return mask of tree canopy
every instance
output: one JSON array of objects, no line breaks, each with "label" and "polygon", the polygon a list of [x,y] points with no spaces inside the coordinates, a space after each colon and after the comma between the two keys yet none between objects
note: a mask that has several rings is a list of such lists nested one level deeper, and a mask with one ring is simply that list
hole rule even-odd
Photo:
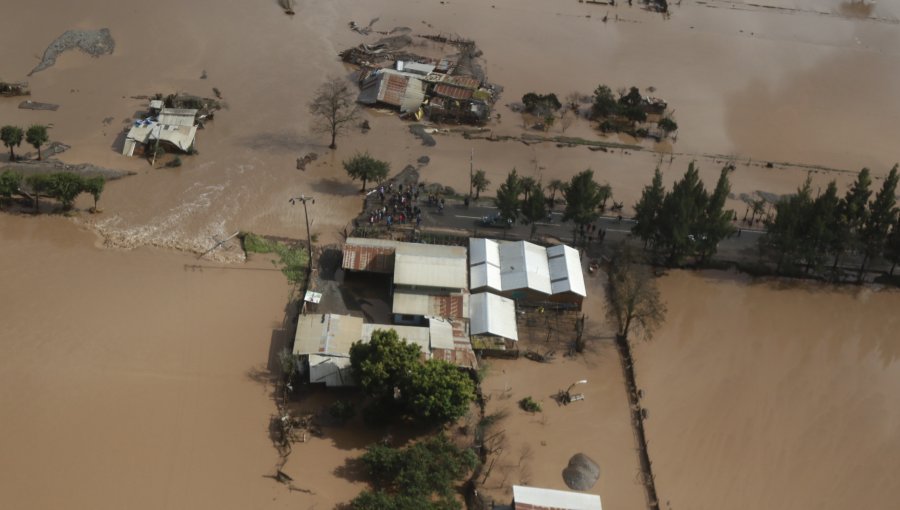
[{"label": "tree canopy", "polygon": [[463,415],[474,398],[474,385],[471,379],[454,365],[441,360],[429,359],[423,363],[419,346],[400,339],[395,330],[376,330],[369,342],[355,342],[351,348],[350,353],[351,367],[355,378],[363,392],[373,398],[373,407],[369,407],[370,417],[375,412],[386,414],[402,414],[422,424],[440,424],[452,421]]},{"label": "tree canopy", "polygon": [[582,228],[594,221],[599,215],[598,211],[605,199],[609,198],[610,191],[607,186],[606,191],[593,180],[594,175],[592,170],[588,169],[575,175],[565,188],[564,193],[566,204],[562,221],[573,221],[578,227]]},{"label": "tree canopy", "polygon": [[23,180],[23,176],[21,173],[10,170],[4,170],[0,175],[0,198],[9,199],[16,193],[18,192]]},{"label": "tree canopy", "polygon": [[456,483],[477,465],[477,458],[471,450],[462,450],[457,447],[442,434],[424,440],[406,448],[400,449],[378,444],[369,447],[361,459],[372,482],[375,491],[364,491],[350,503],[354,510],[454,510],[461,508],[454,496]]},{"label": "tree canopy", "polygon": [[475,199],[479,198],[481,192],[485,191],[491,182],[486,176],[485,170],[480,169],[475,171],[472,177],[472,185],[475,191]]},{"label": "tree canopy", "polygon": [[509,220],[516,220],[519,216],[520,196],[522,192],[522,184],[515,167],[508,175],[506,180],[498,188],[495,199],[495,204],[503,218]]},{"label": "tree canopy", "polygon": [[362,187],[361,191],[365,192],[367,181],[373,181],[378,182],[384,180],[388,175],[390,168],[388,163],[383,161],[378,160],[372,157],[367,153],[358,153],[348,160],[343,162],[343,166],[348,175],[354,180],[362,180]]},{"label": "tree canopy", "polygon": [[623,246],[614,256],[609,266],[607,315],[611,322],[618,326],[618,334],[625,339],[634,331],[649,339],[657,327],[664,321],[666,310],[655,281],[647,266],[640,263],[636,254],[630,249]]},{"label": "tree canopy", "polygon": [[547,201],[543,191],[542,185],[538,182],[533,184],[526,198],[522,201],[521,208],[522,217],[526,224],[531,224],[530,239],[533,239],[536,231],[537,222],[544,221],[547,217]]},{"label": "tree canopy", "polygon": [[34,147],[38,152],[38,160],[42,159],[41,147],[49,140],[49,137],[47,127],[43,125],[33,125],[28,128],[25,136],[28,143]]},{"label": "tree canopy", "polygon": [[23,130],[19,127],[10,125],[7,125],[0,128],[0,139],[10,152],[10,161],[15,160],[14,147],[20,146],[24,136]]}]

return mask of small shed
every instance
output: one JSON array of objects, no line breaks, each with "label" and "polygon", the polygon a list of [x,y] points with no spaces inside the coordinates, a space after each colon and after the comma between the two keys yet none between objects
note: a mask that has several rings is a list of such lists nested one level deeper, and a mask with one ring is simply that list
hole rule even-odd
[{"label": "small shed", "polygon": [[515,312],[515,303],[510,299],[488,292],[470,295],[470,335],[475,336],[492,336],[510,340],[518,341],[516,317]]},{"label": "small shed", "polygon": [[360,85],[360,92],[357,101],[363,104],[370,105],[380,104],[398,108],[401,113],[413,113],[418,111],[425,99],[425,90],[423,82],[416,74],[400,72],[390,69],[379,69],[363,79]]},{"label": "small shed", "polygon": [[601,500],[599,495],[588,494],[566,491],[525,486],[513,485],[513,510],[602,510]]}]

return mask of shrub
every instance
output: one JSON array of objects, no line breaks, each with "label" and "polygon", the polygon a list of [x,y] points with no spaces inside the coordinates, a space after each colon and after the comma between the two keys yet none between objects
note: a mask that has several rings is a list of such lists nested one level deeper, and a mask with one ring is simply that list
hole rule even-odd
[{"label": "shrub", "polygon": [[541,412],[542,410],[540,403],[533,400],[531,395],[520,400],[518,403],[521,409],[528,412],[532,413]]},{"label": "shrub", "polygon": [[356,415],[356,409],[352,402],[345,400],[337,400],[330,405],[328,409],[329,415],[338,423],[343,424],[351,420]]}]

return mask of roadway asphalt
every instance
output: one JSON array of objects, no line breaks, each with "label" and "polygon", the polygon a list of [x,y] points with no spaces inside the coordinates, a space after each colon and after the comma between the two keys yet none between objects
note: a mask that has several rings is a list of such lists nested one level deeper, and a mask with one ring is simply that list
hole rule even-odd
[{"label": "roadway asphalt", "polygon": [[[435,207],[424,207],[422,227],[461,230],[468,231],[472,236],[517,239],[529,239],[531,232],[531,226],[522,223],[518,223],[509,228],[482,225],[482,217],[497,214],[497,208],[483,204],[466,207],[463,203],[448,203],[442,212]],[[719,256],[726,259],[744,258],[758,256],[758,240],[765,232],[761,230],[741,228],[740,233],[720,242],[718,250]],[[574,236],[574,223],[562,221],[562,213],[553,211],[547,221],[537,223],[536,237],[553,237],[567,243],[572,243]],[[606,231],[605,244],[616,243],[628,237],[635,222],[629,218],[619,219],[615,216],[602,216],[593,224]]]}]

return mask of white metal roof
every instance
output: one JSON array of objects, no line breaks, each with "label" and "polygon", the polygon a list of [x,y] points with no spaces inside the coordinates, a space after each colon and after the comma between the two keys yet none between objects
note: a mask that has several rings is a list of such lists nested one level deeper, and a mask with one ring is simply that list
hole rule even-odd
[{"label": "white metal roof", "polygon": [[347,315],[325,314],[300,315],[294,342],[293,353],[297,355],[327,354],[348,356],[353,342],[363,339],[361,332],[364,319]]},{"label": "white metal roof", "polygon": [[447,349],[451,350],[455,348],[453,334],[453,327],[450,321],[435,317],[429,317],[430,347],[433,349]]},{"label": "white metal roof", "polygon": [[515,290],[528,288],[547,294],[552,294],[549,266],[546,250],[538,245],[524,241],[508,242],[500,244],[500,263],[502,287],[503,291]]},{"label": "white metal roof", "polygon": [[588,494],[566,491],[514,485],[513,490],[513,498],[516,510],[524,508],[530,510],[602,510],[601,500],[599,495]]},{"label": "white metal roof", "polygon": [[194,125],[196,116],[198,110],[194,109],[163,108],[158,115],[158,120],[160,124],[166,125],[190,127]]},{"label": "white metal roof", "polygon": [[512,300],[492,293],[484,292],[471,295],[469,299],[470,307],[470,335],[492,335],[518,341],[515,311],[515,305]]},{"label": "white metal roof", "polygon": [[325,383],[327,387],[346,386],[354,386],[356,383],[352,375],[350,360],[349,356],[311,355],[308,358],[310,373],[309,381],[313,383]]},{"label": "white metal roof", "polygon": [[458,247],[409,243],[401,243],[396,246],[393,281],[395,285],[457,289],[464,289],[468,287],[468,283],[466,263],[466,248]]},{"label": "white metal roof", "polygon": [[558,245],[546,248],[549,263],[552,293],[556,294],[564,292],[572,292],[586,297],[586,290],[581,262],[578,251],[566,245]]}]

